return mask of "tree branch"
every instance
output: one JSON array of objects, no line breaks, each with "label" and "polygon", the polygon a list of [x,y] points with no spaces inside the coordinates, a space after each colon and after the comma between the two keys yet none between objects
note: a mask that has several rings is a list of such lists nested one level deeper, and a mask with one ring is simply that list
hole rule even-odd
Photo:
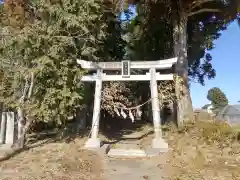
[{"label": "tree branch", "polygon": [[188,18],[189,17],[202,13],[209,12],[223,12],[221,10],[217,9],[200,9],[200,10],[191,12],[188,14]]},{"label": "tree branch", "polygon": [[31,72],[31,80],[29,89],[28,94],[28,98],[29,100],[32,94],[34,83],[34,74],[35,73]]},{"label": "tree branch", "polygon": [[21,103],[23,103],[26,97],[28,89],[29,89],[28,81],[28,77],[25,78],[25,83],[22,96],[21,97],[19,101]]},{"label": "tree branch", "polygon": [[212,2],[216,2],[216,0],[196,0],[198,1],[194,1],[192,4],[192,6],[190,6],[190,11],[196,8],[197,7],[198,7],[206,3]]}]

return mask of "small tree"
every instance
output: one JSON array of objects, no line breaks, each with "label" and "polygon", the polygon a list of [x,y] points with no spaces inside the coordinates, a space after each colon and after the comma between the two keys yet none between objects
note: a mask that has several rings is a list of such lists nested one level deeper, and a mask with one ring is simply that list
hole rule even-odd
[{"label": "small tree", "polygon": [[216,111],[220,108],[225,106],[228,105],[228,100],[226,96],[221,90],[220,88],[214,87],[215,88],[211,88],[208,92],[207,98],[210,102],[211,100],[212,107],[213,105],[213,110]]}]

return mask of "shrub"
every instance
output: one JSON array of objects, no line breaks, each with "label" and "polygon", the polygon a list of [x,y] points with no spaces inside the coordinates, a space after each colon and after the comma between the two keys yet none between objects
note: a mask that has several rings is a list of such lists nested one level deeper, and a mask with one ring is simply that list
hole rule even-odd
[{"label": "shrub", "polygon": [[179,130],[178,128],[178,133],[184,133],[193,134],[201,138],[209,144],[214,143],[228,144],[233,142],[239,140],[239,136],[240,132],[238,128],[234,128],[227,124],[227,123],[220,121],[205,121],[199,120],[201,121],[195,121],[189,122],[184,125]]}]

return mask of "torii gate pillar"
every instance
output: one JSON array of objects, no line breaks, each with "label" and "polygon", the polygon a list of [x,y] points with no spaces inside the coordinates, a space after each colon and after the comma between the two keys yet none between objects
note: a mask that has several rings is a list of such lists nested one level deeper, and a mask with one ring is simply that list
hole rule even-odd
[{"label": "torii gate pillar", "polygon": [[161,122],[160,113],[160,109],[159,104],[160,106],[158,95],[157,83],[156,74],[156,70],[155,68],[151,68],[150,71],[151,78],[150,83],[151,96],[152,108],[152,112],[154,128],[155,137],[152,141],[152,148],[157,149],[166,150],[168,149],[168,145],[164,140],[162,137]]},{"label": "torii gate pillar", "polygon": [[86,148],[100,148],[101,144],[101,142],[99,138],[98,139],[99,125],[100,118],[101,106],[100,108],[101,103],[101,99],[102,83],[102,71],[103,70],[99,69],[97,71],[97,78],[95,81],[95,87],[94,104],[93,114],[92,123],[91,136],[87,141],[85,145]]}]

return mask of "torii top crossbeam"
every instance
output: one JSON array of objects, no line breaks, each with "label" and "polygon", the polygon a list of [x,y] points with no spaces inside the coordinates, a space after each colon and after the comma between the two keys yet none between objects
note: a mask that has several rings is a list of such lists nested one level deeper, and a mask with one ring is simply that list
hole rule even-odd
[{"label": "torii top crossbeam", "polygon": [[[129,61],[129,65],[131,69],[149,69],[153,68],[158,69],[168,69],[172,67],[172,65],[176,63],[177,62],[177,58],[172,58],[170,59],[161,60],[153,61]],[[120,70],[122,67],[122,62],[96,62],[81,60],[78,59],[77,62],[83,69],[90,70],[102,69],[105,70]]]},{"label": "torii top crossbeam", "polygon": [[[96,71],[103,70],[101,71],[108,70],[121,70],[123,74],[119,75],[109,75],[105,73],[101,72],[101,80],[104,81],[150,81],[151,77],[149,73],[147,73],[144,75],[131,75],[131,69],[135,69],[150,70],[151,68],[163,70],[164,69],[169,69],[177,62],[177,58],[173,58],[169,59],[153,61],[131,61],[125,60],[121,62],[96,62],[81,60],[77,60],[77,62],[83,69],[88,70],[98,70]],[[161,74],[157,72],[155,74],[157,80],[173,80],[173,74]],[[85,81],[88,82],[94,81],[97,79],[99,79],[99,75],[95,74],[91,75],[86,75],[81,78],[81,81]]]}]

